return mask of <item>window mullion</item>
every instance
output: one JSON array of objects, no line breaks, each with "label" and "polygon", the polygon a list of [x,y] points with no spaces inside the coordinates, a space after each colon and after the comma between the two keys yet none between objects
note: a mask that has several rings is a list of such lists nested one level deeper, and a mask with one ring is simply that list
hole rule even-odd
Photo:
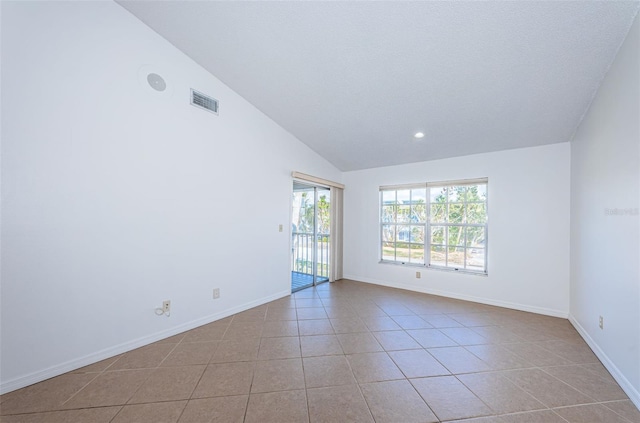
[{"label": "window mullion", "polygon": [[464,259],[463,263],[465,271],[467,268],[467,248],[468,244],[467,235],[468,231],[467,230],[468,219],[467,210],[467,192],[465,192],[465,195],[463,203],[464,223],[463,229],[464,231],[464,247],[463,249]]},{"label": "window mullion", "polygon": [[427,212],[428,238],[427,243],[428,247],[426,252],[425,250],[425,255],[428,255],[429,259],[428,262],[431,267],[431,253],[432,245],[431,247],[432,233],[432,228],[431,199],[431,190],[427,185],[426,192],[426,201],[428,205]]},{"label": "window mullion", "polygon": [[[449,233],[449,225],[447,224],[446,223],[445,228],[444,238],[443,240],[445,252],[445,267],[448,267],[448,259],[449,241],[448,243],[449,236],[448,231]],[[448,216],[448,205],[447,207],[447,218]]]}]

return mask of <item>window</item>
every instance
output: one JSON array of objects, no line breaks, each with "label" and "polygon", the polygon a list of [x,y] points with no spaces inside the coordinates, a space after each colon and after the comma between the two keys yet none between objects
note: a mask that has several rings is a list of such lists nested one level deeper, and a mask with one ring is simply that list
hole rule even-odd
[{"label": "window", "polygon": [[381,261],[402,264],[409,264],[477,273],[487,274],[487,235],[488,231],[487,206],[487,179],[472,180],[385,187],[380,187],[380,223]]},{"label": "window", "polygon": [[404,263],[425,264],[425,226],[427,217],[426,186],[394,190],[385,190],[381,192],[381,224],[382,260]]}]

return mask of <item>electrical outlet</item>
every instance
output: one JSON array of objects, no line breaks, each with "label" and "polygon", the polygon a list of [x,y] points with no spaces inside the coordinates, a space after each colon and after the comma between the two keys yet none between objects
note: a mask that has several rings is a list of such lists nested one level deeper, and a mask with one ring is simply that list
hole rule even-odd
[{"label": "electrical outlet", "polygon": [[419,278],[417,279],[421,278],[421,272],[417,271],[416,272],[416,278]]},{"label": "electrical outlet", "polygon": [[599,316],[599,328],[602,329],[603,329],[603,316]]},{"label": "electrical outlet", "polygon": [[218,288],[214,288],[213,291],[213,299],[219,299],[220,297],[220,289]]},{"label": "electrical outlet", "polygon": [[163,301],[162,309],[164,313],[166,313],[170,312],[171,303],[170,300],[167,300]]}]

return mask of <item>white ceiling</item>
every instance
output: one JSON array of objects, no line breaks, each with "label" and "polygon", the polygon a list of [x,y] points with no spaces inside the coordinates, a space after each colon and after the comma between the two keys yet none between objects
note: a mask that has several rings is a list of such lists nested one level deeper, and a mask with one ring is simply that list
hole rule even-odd
[{"label": "white ceiling", "polygon": [[[639,1],[463,2],[296,2],[120,1],[121,5],[338,168],[345,171],[569,141],[580,122],[638,11]],[[427,134],[421,141],[413,139],[416,130]]]}]

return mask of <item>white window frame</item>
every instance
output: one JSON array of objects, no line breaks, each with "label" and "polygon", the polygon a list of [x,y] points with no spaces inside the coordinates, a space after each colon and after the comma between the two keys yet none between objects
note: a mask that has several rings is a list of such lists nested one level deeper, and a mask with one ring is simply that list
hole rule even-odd
[{"label": "white window frame", "polygon": [[[434,269],[479,275],[488,275],[489,219],[489,187],[488,178],[479,178],[474,179],[432,182],[417,184],[379,186],[379,263],[425,267]],[[412,226],[424,226],[424,264],[384,259],[383,250],[384,243],[383,227],[391,222],[383,222],[383,192],[417,189],[418,188],[426,188],[426,222],[422,224],[411,223]],[[486,218],[484,224],[480,223],[432,222],[431,211],[431,188],[437,188],[459,186],[467,185],[486,185],[486,198],[484,202]],[[465,263],[462,268],[448,265],[448,253],[450,246],[445,243],[445,266],[431,264],[431,252],[432,226],[443,226],[447,228],[451,226],[462,226],[465,235],[464,247],[465,251]],[[484,227],[484,268],[480,270],[466,268],[466,262],[467,258],[466,249],[470,248],[466,243],[467,227]],[[397,223],[397,213],[393,224],[398,225],[404,223]],[[461,204],[467,205],[466,197]],[[446,229],[445,240],[447,239],[448,229]]]},{"label": "white window frame", "polygon": [[[426,241],[427,233],[427,225],[428,217],[425,217],[425,222],[421,223],[398,223],[397,216],[397,209],[394,222],[392,223],[382,221],[383,211],[383,191],[392,191],[396,192],[396,200],[394,204],[397,206],[397,191],[406,190],[421,189],[425,189],[425,208],[427,208],[426,213],[428,213],[428,189],[425,183],[420,184],[415,184],[395,186],[380,187],[379,211],[380,215],[379,220],[380,225],[379,228],[380,262],[417,266],[423,266],[426,264],[416,263],[411,263],[411,253],[409,253],[409,261],[405,262],[400,260],[384,260],[382,252],[383,250],[383,238],[384,226],[393,225],[396,227],[396,238],[397,236],[397,226],[418,226],[423,228],[423,236]],[[426,259],[425,240],[422,244],[423,256]],[[409,241],[404,241],[408,244],[416,244]],[[398,244],[397,237],[393,244]],[[398,248],[394,246],[394,252]]]}]

